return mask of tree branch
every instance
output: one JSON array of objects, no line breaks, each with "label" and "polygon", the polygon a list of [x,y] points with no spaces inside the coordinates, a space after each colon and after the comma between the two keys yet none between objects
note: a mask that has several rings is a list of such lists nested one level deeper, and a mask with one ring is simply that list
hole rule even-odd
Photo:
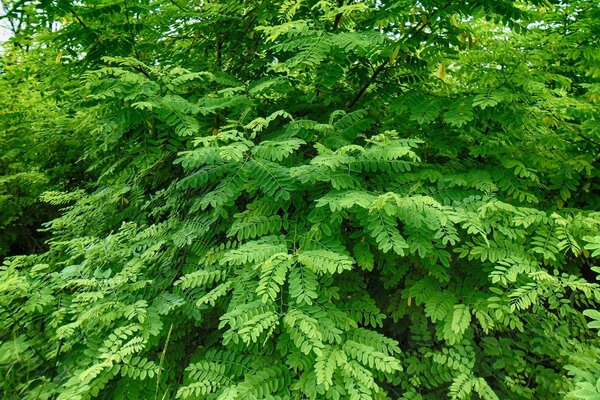
[{"label": "tree branch", "polygon": [[143,74],[146,78],[150,79],[150,75],[146,69],[139,65],[134,65],[133,68],[134,69]]},{"label": "tree branch", "polygon": [[[332,27],[334,31],[337,29],[340,23],[343,16],[343,14],[342,13],[338,13],[335,17],[334,22]],[[344,1],[342,0],[340,0],[338,3],[338,7],[342,7],[344,5]],[[352,1],[353,0],[350,0],[349,3]]]},{"label": "tree branch", "polygon": [[173,0],[169,0],[170,2],[171,3],[182,11],[186,12],[190,12],[193,10],[190,10],[179,4],[177,1]]},{"label": "tree branch", "polygon": [[217,64],[220,68],[222,64],[222,49],[223,41],[222,37],[220,33],[217,33],[216,42],[216,53],[215,55],[217,63]]},{"label": "tree branch", "polygon": [[576,134],[583,139],[599,147],[600,149],[600,142],[598,142],[590,138],[579,132]]},{"label": "tree branch", "polygon": [[[3,15],[0,15],[0,20],[6,18],[7,18],[16,13],[18,8],[22,6],[27,1],[25,0],[20,0],[9,10]],[[4,2],[2,2],[2,6],[4,7]]]},{"label": "tree branch", "polygon": [[[346,108],[352,108],[364,94],[369,87],[374,83],[377,77],[390,62],[389,58],[384,61],[374,70],[372,75],[356,94],[348,104]],[[415,36],[421,32],[439,12],[444,10],[450,6],[451,2],[447,2],[443,7],[437,10],[428,18],[420,22],[411,29],[408,34],[403,37],[399,42],[403,42]]]},{"label": "tree branch", "polygon": [[81,26],[87,29],[88,29],[88,27],[82,20],[75,12],[74,10],[71,10],[71,13],[73,16]]},{"label": "tree branch", "polygon": [[352,108],[356,103],[363,95],[370,86],[376,79],[378,75],[382,72],[385,67],[389,62],[389,59],[387,59],[377,67],[373,72],[373,73],[367,82],[365,83],[348,104],[347,108]]},{"label": "tree branch", "polygon": [[129,14],[129,5],[127,1],[125,1],[125,9],[124,11],[126,19],[126,28],[129,35],[132,47],[132,48],[135,58],[140,59],[140,55],[138,51],[136,41],[137,41],[132,24],[130,21]]}]

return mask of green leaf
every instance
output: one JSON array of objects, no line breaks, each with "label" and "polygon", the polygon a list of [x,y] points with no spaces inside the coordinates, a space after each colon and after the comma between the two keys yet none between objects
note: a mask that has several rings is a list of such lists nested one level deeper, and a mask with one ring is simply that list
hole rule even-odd
[{"label": "green leaf", "polygon": [[452,316],[452,331],[461,337],[469,326],[471,321],[471,316],[469,308],[463,304],[458,304],[454,306],[454,310]]},{"label": "green leaf", "polygon": [[325,250],[304,250],[298,253],[298,261],[316,273],[321,274],[329,273],[330,274],[340,273],[346,270],[351,270],[355,262],[351,257],[331,251]]}]

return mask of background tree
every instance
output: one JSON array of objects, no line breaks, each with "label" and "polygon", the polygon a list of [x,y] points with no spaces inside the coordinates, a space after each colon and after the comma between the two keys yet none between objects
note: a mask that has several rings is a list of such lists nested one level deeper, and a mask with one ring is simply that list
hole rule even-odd
[{"label": "background tree", "polygon": [[[594,264],[600,249],[598,201],[598,6],[591,2],[435,1],[218,1],[196,4],[162,0],[86,1],[14,2],[5,7],[26,21],[4,59],[20,67],[3,73],[3,82],[22,91],[12,102],[20,112],[20,124],[6,123],[4,142],[32,143],[11,158],[20,162],[8,175],[37,172],[43,185],[27,185],[31,204],[44,189],[43,200],[62,211],[47,218],[48,248],[43,253],[9,257],[0,271],[0,363],[6,372],[4,397],[75,399],[101,398],[312,399],[519,399],[598,398],[598,344],[596,312],[600,294]],[[79,163],[47,162],[40,154],[62,154]],[[20,81],[28,69],[37,71],[34,81]],[[12,180],[7,187],[15,191],[21,181]]]}]

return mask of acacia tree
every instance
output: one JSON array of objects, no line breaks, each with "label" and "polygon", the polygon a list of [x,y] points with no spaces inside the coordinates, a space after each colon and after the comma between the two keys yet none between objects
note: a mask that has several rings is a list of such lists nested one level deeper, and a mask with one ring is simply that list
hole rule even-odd
[{"label": "acacia tree", "polygon": [[[600,254],[598,158],[600,144],[598,65],[599,6],[583,0],[564,3],[467,0],[462,2],[420,1],[218,1],[188,5],[176,0],[83,0],[8,4],[13,15],[26,16],[26,25],[12,41],[21,66],[29,66],[44,56],[48,67],[38,73],[57,110],[48,115],[34,107],[32,114],[63,121],[86,173],[62,172],[78,178],[76,186],[44,193],[43,200],[63,210],[44,226],[51,235],[46,252],[9,258],[0,270],[0,363],[6,371],[3,387],[5,398],[110,399],[169,398],[244,399],[518,399],[599,398],[598,336],[585,325],[598,328],[600,291],[595,279],[594,258]],[[21,134],[51,138],[56,132],[34,124]],[[3,84],[27,88],[17,75],[3,74]]]}]

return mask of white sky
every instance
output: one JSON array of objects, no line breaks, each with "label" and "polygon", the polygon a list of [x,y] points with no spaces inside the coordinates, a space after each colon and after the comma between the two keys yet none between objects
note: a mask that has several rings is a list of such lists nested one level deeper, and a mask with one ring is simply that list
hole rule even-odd
[{"label": "white sky", "polygon": [[10,30],[5,27],[0,25],[0,43],[2,43],[6,41],[10,36]]},{"label": "white sky", "polygon": [[[4,42],[9,38],[11,33],[10,29],[8,29],[6,20],[0,20],[0,44]],[[4,10],[2,5],[0,2],[0,15],[4,15]]]}]

